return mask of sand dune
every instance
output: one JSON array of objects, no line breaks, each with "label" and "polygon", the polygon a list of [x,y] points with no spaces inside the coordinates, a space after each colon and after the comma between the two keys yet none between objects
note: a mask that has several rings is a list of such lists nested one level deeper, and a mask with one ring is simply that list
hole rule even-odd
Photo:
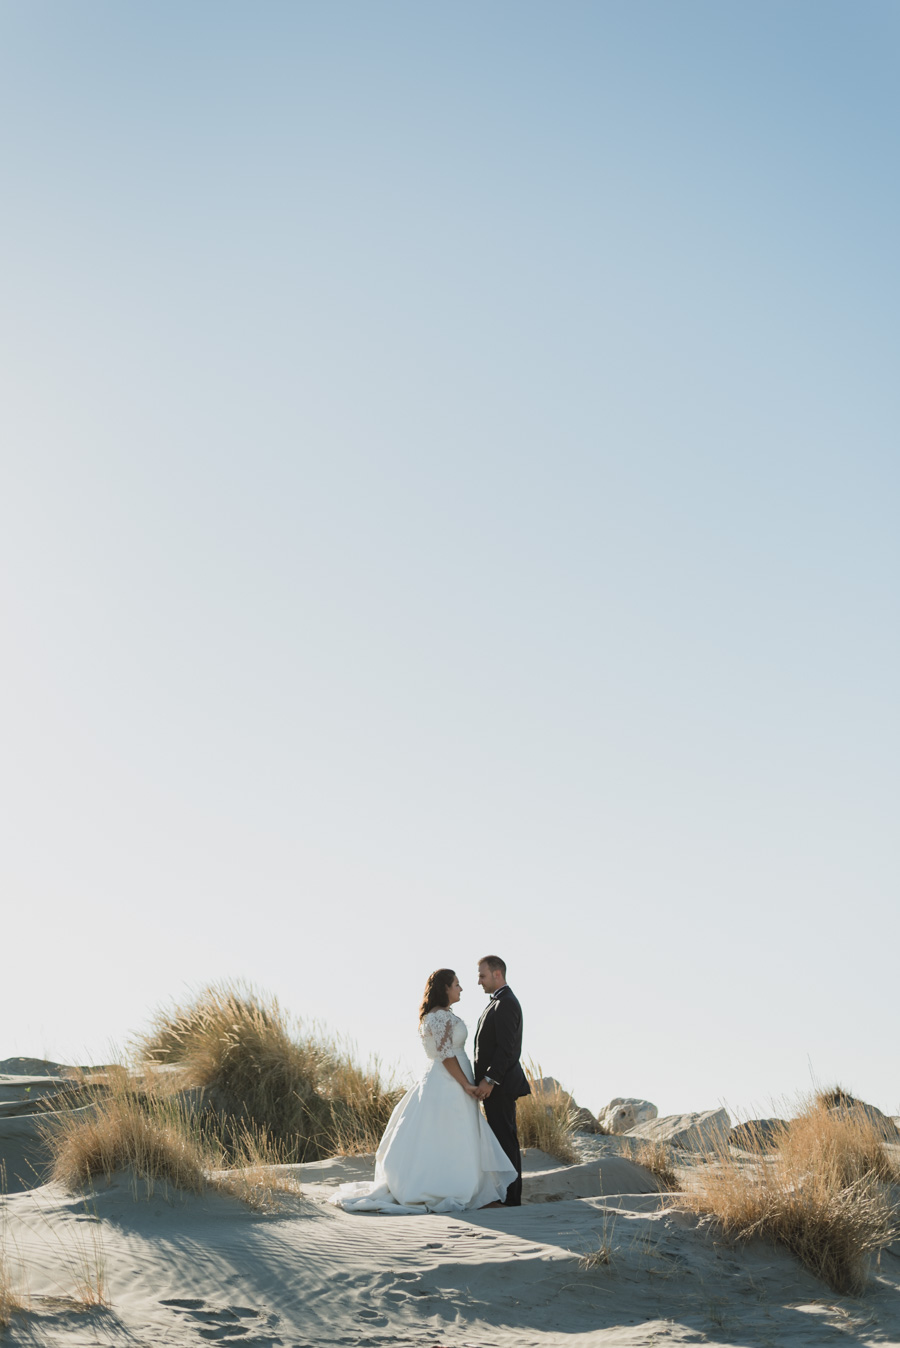
[{"label": "sand dune", "polygon": [[[714,1239],[706,1221],[674,1209],[648,1172],[621,1154],[618,1138],[583,1138],[583,1163],[565,1168],[539,1151],[527,1153],[524,1206],[445,1216],[348,1215],[328,1202],[338,1183],[371,1176],[373,1157],[342,1158],[282,1168],[301,1184],[299,1195],[284,1197],[279,1212],[264,1215],[214,1191],[196,1197],[160,1188],[148,1199],[140,1182],[124,1172],[76,1197],[29,1171],[20,1159],[35,1154],[33,1113],[0,1118],[8,1173],[22,1170],[17,1189],[2,1199],[1,1242],[9,1272],[28,1302],[5,1332],[8,1344],[77,1347],[100,1344],[185,1347],[208,1343],[309,1348],[313,1345],[445,1345],[449,1348],[577,1348],[683,1344],[838,1345],[900,1342],[900,1244],[885,1252],[864,1298],[834,1296],[788,1254],[760,1242],[736,1249]],[[610,1262],[585,1269],[579,1258],[606,1245]],[[7,1075],[6,1105],[17,1098]],[[104,1304],[90,1305],[100,1290]]]}]

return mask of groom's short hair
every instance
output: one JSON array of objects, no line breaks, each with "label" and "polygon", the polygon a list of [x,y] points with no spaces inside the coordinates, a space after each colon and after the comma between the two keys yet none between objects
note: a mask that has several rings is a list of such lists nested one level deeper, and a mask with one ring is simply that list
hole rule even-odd
[{"label": "groom's short hair", "polygon": [[501,958],[495,955],[488,955],[478,961],[479,965],[484,964],[493,972],[499,971],[504,979],[506,978],[506,964]]}]

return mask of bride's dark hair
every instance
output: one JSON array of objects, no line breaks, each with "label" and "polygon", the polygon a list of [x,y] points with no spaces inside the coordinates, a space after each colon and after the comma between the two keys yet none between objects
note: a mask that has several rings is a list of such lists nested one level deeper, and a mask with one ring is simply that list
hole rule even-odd
[{"label": "bride's dark hair", "polygon": [[445,1008],[449,1006],[448,990],[456,977],[455,971],[445,968],[441,968],[430,974],[426,982],[424,995],[419,1012],[419,1021],[432,1010],[438,1008]]}]

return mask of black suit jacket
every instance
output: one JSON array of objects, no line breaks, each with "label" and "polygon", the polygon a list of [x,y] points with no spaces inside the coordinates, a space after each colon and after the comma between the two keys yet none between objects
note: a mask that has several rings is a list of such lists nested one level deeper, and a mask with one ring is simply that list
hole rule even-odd
[{"label": "black suit jacket", "polygon": [[494,1091],[516,1098],[530,1094],[531,1090],[519,1060],[521,1055],[523,1018],[520,1004],[511,989],[506,984],[490,1002],[479,1020],[474,1043],[474,1071],[476,1083],[488,1076],[495,1082]]}]

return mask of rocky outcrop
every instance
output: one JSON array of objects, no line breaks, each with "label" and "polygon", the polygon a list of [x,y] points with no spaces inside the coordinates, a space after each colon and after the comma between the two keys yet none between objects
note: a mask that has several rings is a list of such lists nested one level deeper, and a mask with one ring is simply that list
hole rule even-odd
[{"label": "rocky outcrop", "polygon": [[657,1106],[646,1100],[628,1097],[616,1097],[598,1113],[597,1120],[601,1129],[610,1134],[623,1134],[639,1125],[657,1119],[658,1111]]},{"label": "rocky outcrop", "polygon": [[867,1122],[876,1130],[885,1141],[900,1142],[900,1132],[893,1118],[884,1114],[876,1107],[856,1100],[852,1105],[839,1105],[830,1109],[830,1113],[835,1116]]},{"label": "rocky outcrop", "polygon": [[627,1132],[624,1136],[668,1144],[689,1151],[703,1151],[713,1149],[717,1146],[728,1145],[731,1131],[731,1121],[726,1109],[719,1109],[657,1118],[638,1125]]},{"label": "rocky outcrop", "polygon": [[598,1126],[597,1119],[586,1109],[578,1105],[569,1092],[565,1091],[560,1082],[551,1077],[544,1077],[537,1080],[531,1080],[532,1090],[535,1095],[552,1095],[562,1099],[567,1105],[574,1122],[576,1131],[596,1134],[605,1130]]},{"label": "rocky outcrop", "polygon": [[731,1145],[744,1151],[759,1152],[776,1150],[787,1126],[786,1121],[776,1118],[766,1118],[746,1121],[732,1128],[729,1136]]}]

